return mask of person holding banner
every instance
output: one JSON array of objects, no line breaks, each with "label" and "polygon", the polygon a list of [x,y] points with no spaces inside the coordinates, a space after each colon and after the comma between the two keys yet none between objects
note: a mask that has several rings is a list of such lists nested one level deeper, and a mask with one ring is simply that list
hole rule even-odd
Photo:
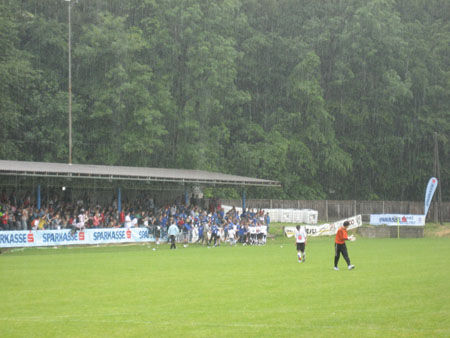
[{"label": "person holding banner", "polygon": [[348,237],[347,229],[350,225],[349,221],[344,221],[343,226],[338,229],[336,234],[335,241],[335,249],[334,266],[334,270],[339,271],[338,264],[341,252],[348,266],[348,269],[351,270],[355,268],[355,266],[351,264],[350,259],[348,255],[347,249],[345,241],[349,240],[353,240],[354,236]]},{"label": "person holding banner", "polygon": [[295,232],[296,244],[297,250],[298,262],[301,263],[305,262],[306,256],[305,249],[307,238],[306,232],[304,227],[299,227],[301,226],[297,224]]}]

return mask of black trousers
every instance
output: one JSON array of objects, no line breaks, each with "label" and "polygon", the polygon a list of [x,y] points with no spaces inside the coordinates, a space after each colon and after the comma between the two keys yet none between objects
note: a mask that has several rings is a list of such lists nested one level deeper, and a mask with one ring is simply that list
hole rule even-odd
[{"label": "black trousers", "polygon": [[335,243],[335,249],[334,266],[337,267],[340,256],[341,253],[347,263],[347,265],[350,265],[350,259],[348,255],[346,244],[339,244]]},{"label": "black trousers", "polygon": [[171,244],[170,249],[176,249],[175,239],[175,235],[170,235],[170,240]]},{"label": "black trousers", "polygon": [[214,240],[214,245],[216,245],[218,239],[218,235],[213,233],[211,236],[210,240],[209,241],[208,245],[210,245],[212,240]]}]

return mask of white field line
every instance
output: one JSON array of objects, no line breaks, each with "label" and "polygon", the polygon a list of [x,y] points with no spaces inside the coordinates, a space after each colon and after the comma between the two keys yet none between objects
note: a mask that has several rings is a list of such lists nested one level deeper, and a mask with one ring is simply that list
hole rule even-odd
[{"label": "white field line", "polygon": [[[118,324],[124,324],[151,325],[157,327],[172,327],[175,323],[164,321],[158,321],[134,320],[130,319],[126,320],[118,319],[93,319],[91,315],[85,314],[87,315],[66,315],[54,316],[50,318],[39,316],[16,318],[18,317],[0,317],[0,321],[19,322],[25,322],[23,321],[34,322],[49,323],[76,322]],[[222,327],[227,328],[276,328],[293,329],[291,328],[305,329],[305,325],[292,323],[288,324],[274,324],[262,323],[258,324],[254,323],[216,323],[195,321],[183,323],[177,322],[177,325],[183,325],[205,327],[213,327],[218,328]],[[436,329],[418,328],[411,328],[379,327],[355,325],[356,326],[347,325],[346,329],[363,329],[370,331],[377,331],[381,330],[385,331],[408,332],[414,333],[415,332],[436,332]],[[314,325],[310,328],[336,329],[342,327],[338,325]],[[130,313],[114,313],[110,314],[102,314],[102,316],[117,316],[130,315]],[[441,333],[449,331],[447,330],[437,329]]]}]

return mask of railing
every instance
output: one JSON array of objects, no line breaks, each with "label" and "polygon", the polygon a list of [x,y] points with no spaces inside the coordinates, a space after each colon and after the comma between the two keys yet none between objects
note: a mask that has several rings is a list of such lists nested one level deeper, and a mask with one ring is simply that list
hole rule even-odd
[{"label": "railing", "polygon": [[[424,214],[424,202],[410,201],[368,201],[346,200],[284,200],[262,199],[246,199],[246,207],[256,209],[286,208],[303,209],[310,209],[317,210],[319,221],[337,220],[359,214],[363,215],[363,221],[368,222],[367,215],[374,214]],[[442,221],[446,222],[450,222],[450,202],[442,202],[440,212]],[[433,202],[427,216],[427,221],[434,222],[438,222],[438,207],[437,203]],[[236,200],[220,199],[221,204],[239,207],[242,207],[242,200]]]}]

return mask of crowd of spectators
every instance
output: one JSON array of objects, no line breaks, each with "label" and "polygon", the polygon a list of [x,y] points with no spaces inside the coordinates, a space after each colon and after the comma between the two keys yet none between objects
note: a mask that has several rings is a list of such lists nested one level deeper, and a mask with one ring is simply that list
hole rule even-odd
[{"label": "crowd of spectators", "polygon": [[269,229],[270,221],[269,215],[262,210],[247,209],[240,214],[234,207],[226,213],[219,203],[215,202],[206,207],[202,207],[195,203],[187,205],[178,203],[162,206],[156,206],[152,198],[148,197],[138,198],[131,202],[126,201],[119,212],[117,199],[113,197],[109,205],[103,206],[96,202],[94,204],[86,193],[83,198],[72,201],[68,201],[58,194],[47,196],[41,201],[41,208],[36,208],[36,202],[29,191],[19,195],[14,192],[8,194],[3,191],[0,196],[0,204],[1,230],[49,230],[70,229],[74,231],[90,228],[118,228],[147,227],[154,236],[158,245],[160,240],[166,238],[169,225],[177,224],[180,234],[176,240],[187,243],[196,242],[207,245],[220,245],[222,241],[227,241],[231,244],[238,242],[245,244],[260,244],[265,243],[265,238]]}]

